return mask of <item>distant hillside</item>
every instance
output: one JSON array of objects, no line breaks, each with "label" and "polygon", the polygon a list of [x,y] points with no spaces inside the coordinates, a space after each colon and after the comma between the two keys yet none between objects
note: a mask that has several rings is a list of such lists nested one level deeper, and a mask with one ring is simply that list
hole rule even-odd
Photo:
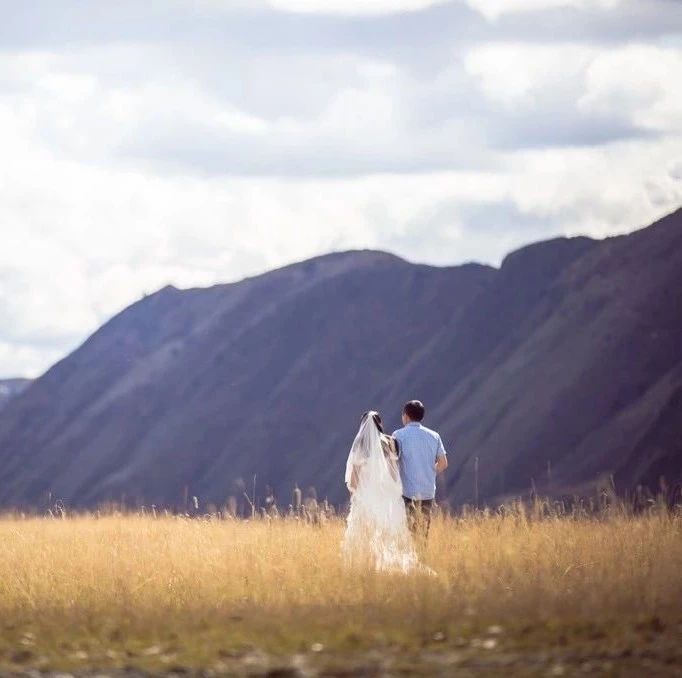
[{"label": "distant hillside", "polygon": [[19,394],[28,387],[30,380],[21,378],[16,378],[12,379],[0,379],[0,411],[4,407],[7,402],[13,397]]},{"label": "distant hillside", "polygon": [[75,505],[92,505],[108,499],[177,505],[185,493],[222,504],[229,495],[241,496],[256,474],[257,492],[262,498],[267,483],[286,505],[295,482],[337,502],[346,500],[342,469],[360,414],[369,407],[381,409],[390,428],[398,425],[401,402],[417,396],[428,404],[427,424],[442,431],[452,463],[440,492],[454,503],[472,501],[474,460],[478,458],[480,499],[493,501],[531,487],[556,493],[587,486],[612,473],[620,490],[642,483],[656,485],[659,475],[678,481],[682,466],[682,210],[644,230],[604,241],[562,238],[526,247],[508,256],[499,270],[478,265],[443,268],[415,265],[380,252],[350,252],[317,258],[234,284],[182,291],[169,286],[129,307],[7,405],[0,419],[0,504],[41,504],[49,491]]}]

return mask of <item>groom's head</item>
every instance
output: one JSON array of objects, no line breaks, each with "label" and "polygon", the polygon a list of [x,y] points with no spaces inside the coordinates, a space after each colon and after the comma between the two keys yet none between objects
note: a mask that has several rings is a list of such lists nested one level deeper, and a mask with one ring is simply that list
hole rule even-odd
[{"label": "groom's head", "polygon": [[402,415],[403,424],[406,425],[411,422],[420,422],[423,420],[425,413],[425,408],[422,402],[418,400],[411,400],[404,405]]}]

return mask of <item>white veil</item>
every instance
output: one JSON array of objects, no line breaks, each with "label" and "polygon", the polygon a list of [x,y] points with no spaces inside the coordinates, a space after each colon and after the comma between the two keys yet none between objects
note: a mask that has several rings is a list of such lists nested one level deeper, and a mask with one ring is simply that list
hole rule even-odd
[{"label": "white veil", "polygon": [[374,501],[386,500],[398,493],[401,497],[402,489],[399,477],[392,470],[384,453],[380,431],[375,421],[378,413],[371,411],[363,416],[360,427],[351,447],[346,466],[345,482],[351,492],[366,495]]},{"label": "white veil", "polygon": [[407,525],[400,478],[396,468],[392,467],[384,452],[380,431],[375,421],[376,412],[370,411],[363,418],[358,432],[351,447],[346,466],[345,481],[351,493],[351,508],[348,518],[343,547],[345,557],[352,561],[368,557],[373,560],[375,569],[394,569],[409,570],[417,564]]}]

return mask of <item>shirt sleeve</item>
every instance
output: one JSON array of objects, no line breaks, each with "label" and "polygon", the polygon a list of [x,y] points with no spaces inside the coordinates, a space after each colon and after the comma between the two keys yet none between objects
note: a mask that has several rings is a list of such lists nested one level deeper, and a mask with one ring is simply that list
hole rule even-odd
[{"label": "shirt sleeve", "polygon": [[441,438],[438,434],[437,440],[438,448],[436,454],[436,459],[444,457],[447,457],[446,452]]},{"label": "shirt sleeve", "polygon": [[392,433],[392,437],[395,444],[397,457],[399,458],[401,454],[401,444],[399,436],[399,430],[397,430]]}]

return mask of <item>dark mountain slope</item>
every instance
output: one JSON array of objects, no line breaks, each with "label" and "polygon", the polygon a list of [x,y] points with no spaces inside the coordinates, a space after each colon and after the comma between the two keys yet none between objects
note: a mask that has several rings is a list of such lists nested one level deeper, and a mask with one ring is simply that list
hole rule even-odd
[{"label": "dark mountain slope", "polygon": [[442,269],[412,265],[389,255],[368,252],[331,255],[233,285],[181,292],[170,287],[133,305],[102,328],[75,353],[48,372],[0,419],[0,499],[5,503],[38,502],[48,490],[77,504],[122,497],[167,503],[179,500],[185,486],[206,500],[224,501],[234,480],[254,474],[288,493],[295,482],[314,484],[337,500],[343,496],[338,481],[342,452],[362,410],[374,405],[416,346],[425,342],[444,316],[453,320],[495,272],[482,266]]},{"label": "dark mountain slope", "polygon": [[[532,298],[489,353],[452,392],[434,414],[462,454],[457,457],[459,472],[449,490],[462,501],[473,497],[473,459],[478,455],[482,495],[487,497],[529,487],[532,478],[539,488],[556,491],[605,473],[615,473],[622,490],[640,481],[652,481],[651,475],[627,472],[624,465],[629,457],[642,463],[653,451],[637,442],[652,427],[656,434],[676,409],[674,395],[682,359],[682,212],[678,212],[651,227],[628,236],[609,239],[590,248],[542,285],[542,294]],[[510,282],[504,269],[513,261],[511,256],[502,268],[498,279],[482,295],[496,297],[519,287]],[[669,478],[679,478],[682,460],[670,445],[665,446]],[[483,323],[475,333],[485,335],[489,332]]]},{"label": "dark mountain slope", "polygon": [[77,350],[8,404],[0,418],[0,504],[40,504],[48,491],[77,505],[93,505],[107,499],[177,504],[186,489],[206,501],[223,502],[229,494],[240,494],[256,473],[260,496],[268,483],[285,503],[294,484],[313,486],[335,503],[346,498],[341,472],[360,412],[374,406],[385,414],[389,427],[397,426],[401,402],[420,396],[429,407],[428,424],[440,430],[452,456],[444,492],[456,503],[472,500],[474,458],[479,457],[479,498],[495,501],[505,494],[525,492],[533,481],[539,489],[559,493],[613,473],[620,490],[644,482],[655,485],[663,473],[672,483],[680,478],[682,415],[682,211],[678,211],[651,227],[626,236],[599,241],[560,238],[521,249],[507,257],[500,270],[474,265],[442,269],[414,265],[382,252],[352,252],[321,257],[234,284],[182,291],[169,287],[131,306],[106,324]]}]

